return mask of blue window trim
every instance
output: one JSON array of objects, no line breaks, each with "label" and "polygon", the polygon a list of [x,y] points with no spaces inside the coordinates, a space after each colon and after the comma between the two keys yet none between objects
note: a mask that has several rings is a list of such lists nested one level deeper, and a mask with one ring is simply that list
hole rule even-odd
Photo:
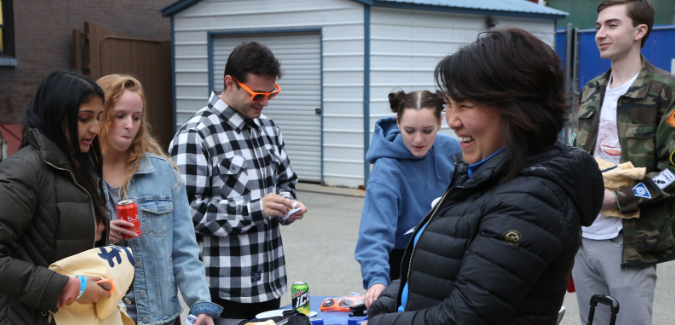
[{"label": "blue window trim", "polygon": [[[318,32],[320,43],[320,97],[320,107],[321,111],[320,124],[320,155],[321,184],[324,185],[324,122],[323,118],[324,114],[324,105],[323,50],[323,34],[321,26],[312,28],[280,29],[239,30],[215,31],[207,31],[208,74],[208,83],[209,87],[207,96],[209,96],[215,85],[215,79],[213,66],[214,62],[214,47],[213,45],[214,37],[225,35],[260,34],[295,33]],[[172,30],[172,42],[173,40],[173,28]],[[174,103],[174,115],[176,110]],[[175,81],[174,86],[175,89]]]},{"label": "blue window trim", "polygon": [[323,61],[323,35],[322,28],[319,28],[320,42],[320,84],[321,82],[320,93],[321,98],[320,105],[320,135],[321,147],[320,145],[321,153],[321,164],[320,168],[321,172],[321,185],[325,185],[324,178],[324,116],[324,83],[323,72],[324,68]]},{"label": "blue window trim", "polygon": [[213,40],[214,36],[220,35],[222,34],[212,34],[212,32],[207,32],[207,51],[208,77],[208,81],[207,98],[210,98],[210,93],[214,90],[215,84],[214,73],[213,69],[214,57]]},{"label": "blue window trim", "polygon": [[363,112],[363,124],[364,148],[363,152],[364,170],[364,186],[366,186],[368,182],[370,171],[370,163],[366,160],[366,155],[369,148],[370,140],[370,63],[370,30],[371,6],[367,4],[364,4],[364,67]]},{"label": "blue window trim", "polygon": [[[266,29],[244,30],[208,31],[207,36],[208,69],[209,78],[208,76],[209,87],[208,94],[210,96],[211,91],[214,90],[215,84],[213,65],[214,52],[213,45],[213,38],[217,36],[228,35],[260,34],[283,33],[319,32],[321,45],[321,51],[322,51],[322,27],[314,27],[316,28],[276,29]],[[323,56],[321,52],[321,67],[323,67]],[[321,71],[321,78],[323,78],[323,68]],[[322,106],[323,104],[323,94],[322,96]],[[322,86],[323,88],[323,81]]]},{"label": "blue window trim", "polygon": [[172,16],[200,2],[202,0],[179,0],[167,6],[160,11],[163,17]]},{"label": "blue window trim", "polygon": [[172,100],[173,104],[173,119],[172,124],[173,134],[175,135],[177,131],[177,104],[176,81],[177,83],[176,75],[175,52],[175,37],[174,16],[170,17],[171,39],[170,38],[171,44],[171,55],[172,77],[172,88],[173,96]]}]

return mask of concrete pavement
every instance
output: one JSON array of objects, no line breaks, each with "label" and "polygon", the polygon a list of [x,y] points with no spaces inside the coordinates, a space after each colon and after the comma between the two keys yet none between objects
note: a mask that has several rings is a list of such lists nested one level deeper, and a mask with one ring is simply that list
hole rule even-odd
[{"label": "concrete pavement", "polygon": [[[361,283],[360,265],[354,258],[354,251],[356,244],[364,200],[363,196],[352,196],[329,194],[303,191],[301,186],[298,191],[298,200],[307,206],[308,212],[302,220],[297,221],[293,224],[282,228],[282,235],[286,257],[288,280],[290,284],[296,281],[306,281],[310,285],[310,295],[347,295],[351,292],[365,293]],[[282,306],[290,302],[290,295],[288,292],[282,299]]]}]

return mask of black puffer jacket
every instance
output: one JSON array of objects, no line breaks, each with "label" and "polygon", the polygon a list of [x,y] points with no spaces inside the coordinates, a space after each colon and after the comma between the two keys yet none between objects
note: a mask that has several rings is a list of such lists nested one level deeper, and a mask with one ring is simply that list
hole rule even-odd
[{"label": "black puffer jacket", "polygon": [[[440,203],[416,228],[415,235],[427,223],[416,245],[409,244],[402,262],[402,278],[392,283],[371,307],[369,325],[390,324],[472,324],[519,324],[554,325],[561,306],[580,240],[580,225],[591,225],[600,210],[604,193],[602,176],[594,159],[584,151],[557,143],[551,151],[530,158],[522,172],[510,181],[502,182],[509,154],[506,149],[490,159],[469,179],[466,162],[458,161],[453,181]],[[409,289],[405,312],[396,313],[406,281]]]},{"label": "black puffer jacket", "polygon": [[0,163],[0,325],[46,324],[49,318],[44,311],[57,311],[56,305],[68,278],[46,269],[51,263],[94,247],[95,233],[95,222],[92,202],[87,192],[75,184],[68,159],[54,143],[35,130],[29,130],[26,135],[29,145]]}]

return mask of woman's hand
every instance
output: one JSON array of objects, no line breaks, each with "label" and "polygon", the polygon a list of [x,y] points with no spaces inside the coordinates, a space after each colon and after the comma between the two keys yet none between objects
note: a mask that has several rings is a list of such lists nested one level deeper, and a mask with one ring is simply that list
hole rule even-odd
[{"label": "woman's hand", "polygon": [[134,227],[133,223],[123,220],[116,219],[118,220],[110,220],[110,229],[109,242],[113,244],[118,242],[123,239],[123,235],[134,238],[138,237],[135,232],[130,229]]},{"label": "woman's hand", "polygon": [[101,299],[111,297],[110,293],[99,286],[96,282],[102,279],[96,276],[85,276],[87,279],[87,283],[85,291],[81,298],[77,299],[80,289],[80,281],[78,277],[74,276],[69,278],[68,282],[67,282],[57,303],[57,308],[63,308],[63,307],[71,304],[76,301],[82,304],[91,304],[97,302]]},{"label": "woman's hand", "polygon": [[[96,282],[101,280],[101,278],[97,276],[85,276],[87,280],[86,288],[84,294],[78,299],[76,301],[81,304],[92,304],[97,302],[102,299],[111,298],[111,293],[107,291],[97,284]],[[79,278],[78,280],[78,287],[79,285]],[[79,288],[78,293],[79,295]]]},{"label": "woman's hand", "polygon": [[80,282],[77,277],[70,277],[67,282],[57,303],[57,308],[62,308],[73,303],[76,299],[79,294]]},{"label": "woman's hand", "polygon": [[208,314],[199,314],[195,323],[195,325],[214,325],[214,322],[212,316]]},{"label": "woman's hand", "polygon": [[365,304],[366,308],[369,308],[371,304],[375,301],[386,288],[387,287],[382,284],[373,284],[368,290],[364,298],[365,298]]}]

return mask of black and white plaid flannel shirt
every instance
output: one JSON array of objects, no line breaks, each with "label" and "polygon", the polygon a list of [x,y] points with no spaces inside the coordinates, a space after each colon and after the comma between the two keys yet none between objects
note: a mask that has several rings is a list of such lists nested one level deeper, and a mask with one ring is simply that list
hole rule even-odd
[{"label": "black and white plaid flannel shirt", "polygon": [[200,110],[180,128],[169,147],[170,156],[180,169],[184,177],[194,223],[206,272],[206,279],[212,294],[226,300],[244,303],[254,303],[267,301],[281,297],[287,288],[284,255],[279,225],[284,222],[282,218],[274,216],[266,219],[262,207],[262,198],[269,193],[275,193],[294,200],[297,177],[287,156],[279,127],[272,121],[263,116],[253,120],[245,119],[228,105],[214,92],[210,97],[208,105]]}]

